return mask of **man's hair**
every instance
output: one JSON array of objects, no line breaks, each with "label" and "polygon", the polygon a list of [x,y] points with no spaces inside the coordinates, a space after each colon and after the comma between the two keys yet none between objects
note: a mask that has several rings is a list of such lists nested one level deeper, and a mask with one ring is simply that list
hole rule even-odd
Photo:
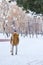
[{"label": "man's hair", "polygon": [[15,29],[14,32],[17,32]]}]

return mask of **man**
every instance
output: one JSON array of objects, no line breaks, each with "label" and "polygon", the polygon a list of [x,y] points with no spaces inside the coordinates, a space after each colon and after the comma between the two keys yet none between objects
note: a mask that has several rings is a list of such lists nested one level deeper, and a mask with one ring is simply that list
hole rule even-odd
[{"label": "man", "polygon": [[15,31],[17,30],[15,30],[11,37],[10,42],[12,46],[12,52],[11,50],[13,56],[14,45],[15,47],[16,45],[16,50],[15,54],[17,55],[17,46],[19,43],[19,34]]}]

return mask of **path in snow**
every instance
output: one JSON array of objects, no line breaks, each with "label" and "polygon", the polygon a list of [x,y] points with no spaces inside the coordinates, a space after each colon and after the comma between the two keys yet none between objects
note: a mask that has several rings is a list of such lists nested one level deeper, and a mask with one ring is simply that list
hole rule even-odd
[{"label": "path in snow", "polygon": [[[13,54],[15,55],[13,56],[11,55],[10,50],[11,47],[10,42],[0,42],[0,65],[43,65],[43,36],[41,37],[40,35],[38,38],[34,37],[34,38],[25,37],[25,38],[20,36],[20,41],[18,47],[18,55]],[[14,51],[15,53],[15,49],[14,47]]]}]

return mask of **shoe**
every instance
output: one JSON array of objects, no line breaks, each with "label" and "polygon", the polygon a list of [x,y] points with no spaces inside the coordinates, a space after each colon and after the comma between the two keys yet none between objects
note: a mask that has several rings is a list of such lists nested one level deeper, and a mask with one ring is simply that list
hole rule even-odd
[{"label": "shoe", "polygon": [[13,53],[10,54],[13,55]]}]

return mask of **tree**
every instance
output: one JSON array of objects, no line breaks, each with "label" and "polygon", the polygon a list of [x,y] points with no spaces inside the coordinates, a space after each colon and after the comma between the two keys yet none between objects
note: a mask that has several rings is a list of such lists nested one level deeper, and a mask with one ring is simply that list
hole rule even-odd
[{"label": "tree", "polygon": [[38,13],[42,13],[43,15],[43,0],[16,0],[18,5],[23,7],[23,10],[24,8],[27,12],[28,10],[29,9],[34,12]]},{"label": "tree", "polygon": [[6,21],[7,23],[7,17],[9,9],[9,5],[6,0],[2,0],[2,2],[0,2],[0,22],[3,22],[2,28],[3,26],[3,32],[7,34],[8,37],[8,33],[6,32],[6,28],[4,27],[7,27]]}]

